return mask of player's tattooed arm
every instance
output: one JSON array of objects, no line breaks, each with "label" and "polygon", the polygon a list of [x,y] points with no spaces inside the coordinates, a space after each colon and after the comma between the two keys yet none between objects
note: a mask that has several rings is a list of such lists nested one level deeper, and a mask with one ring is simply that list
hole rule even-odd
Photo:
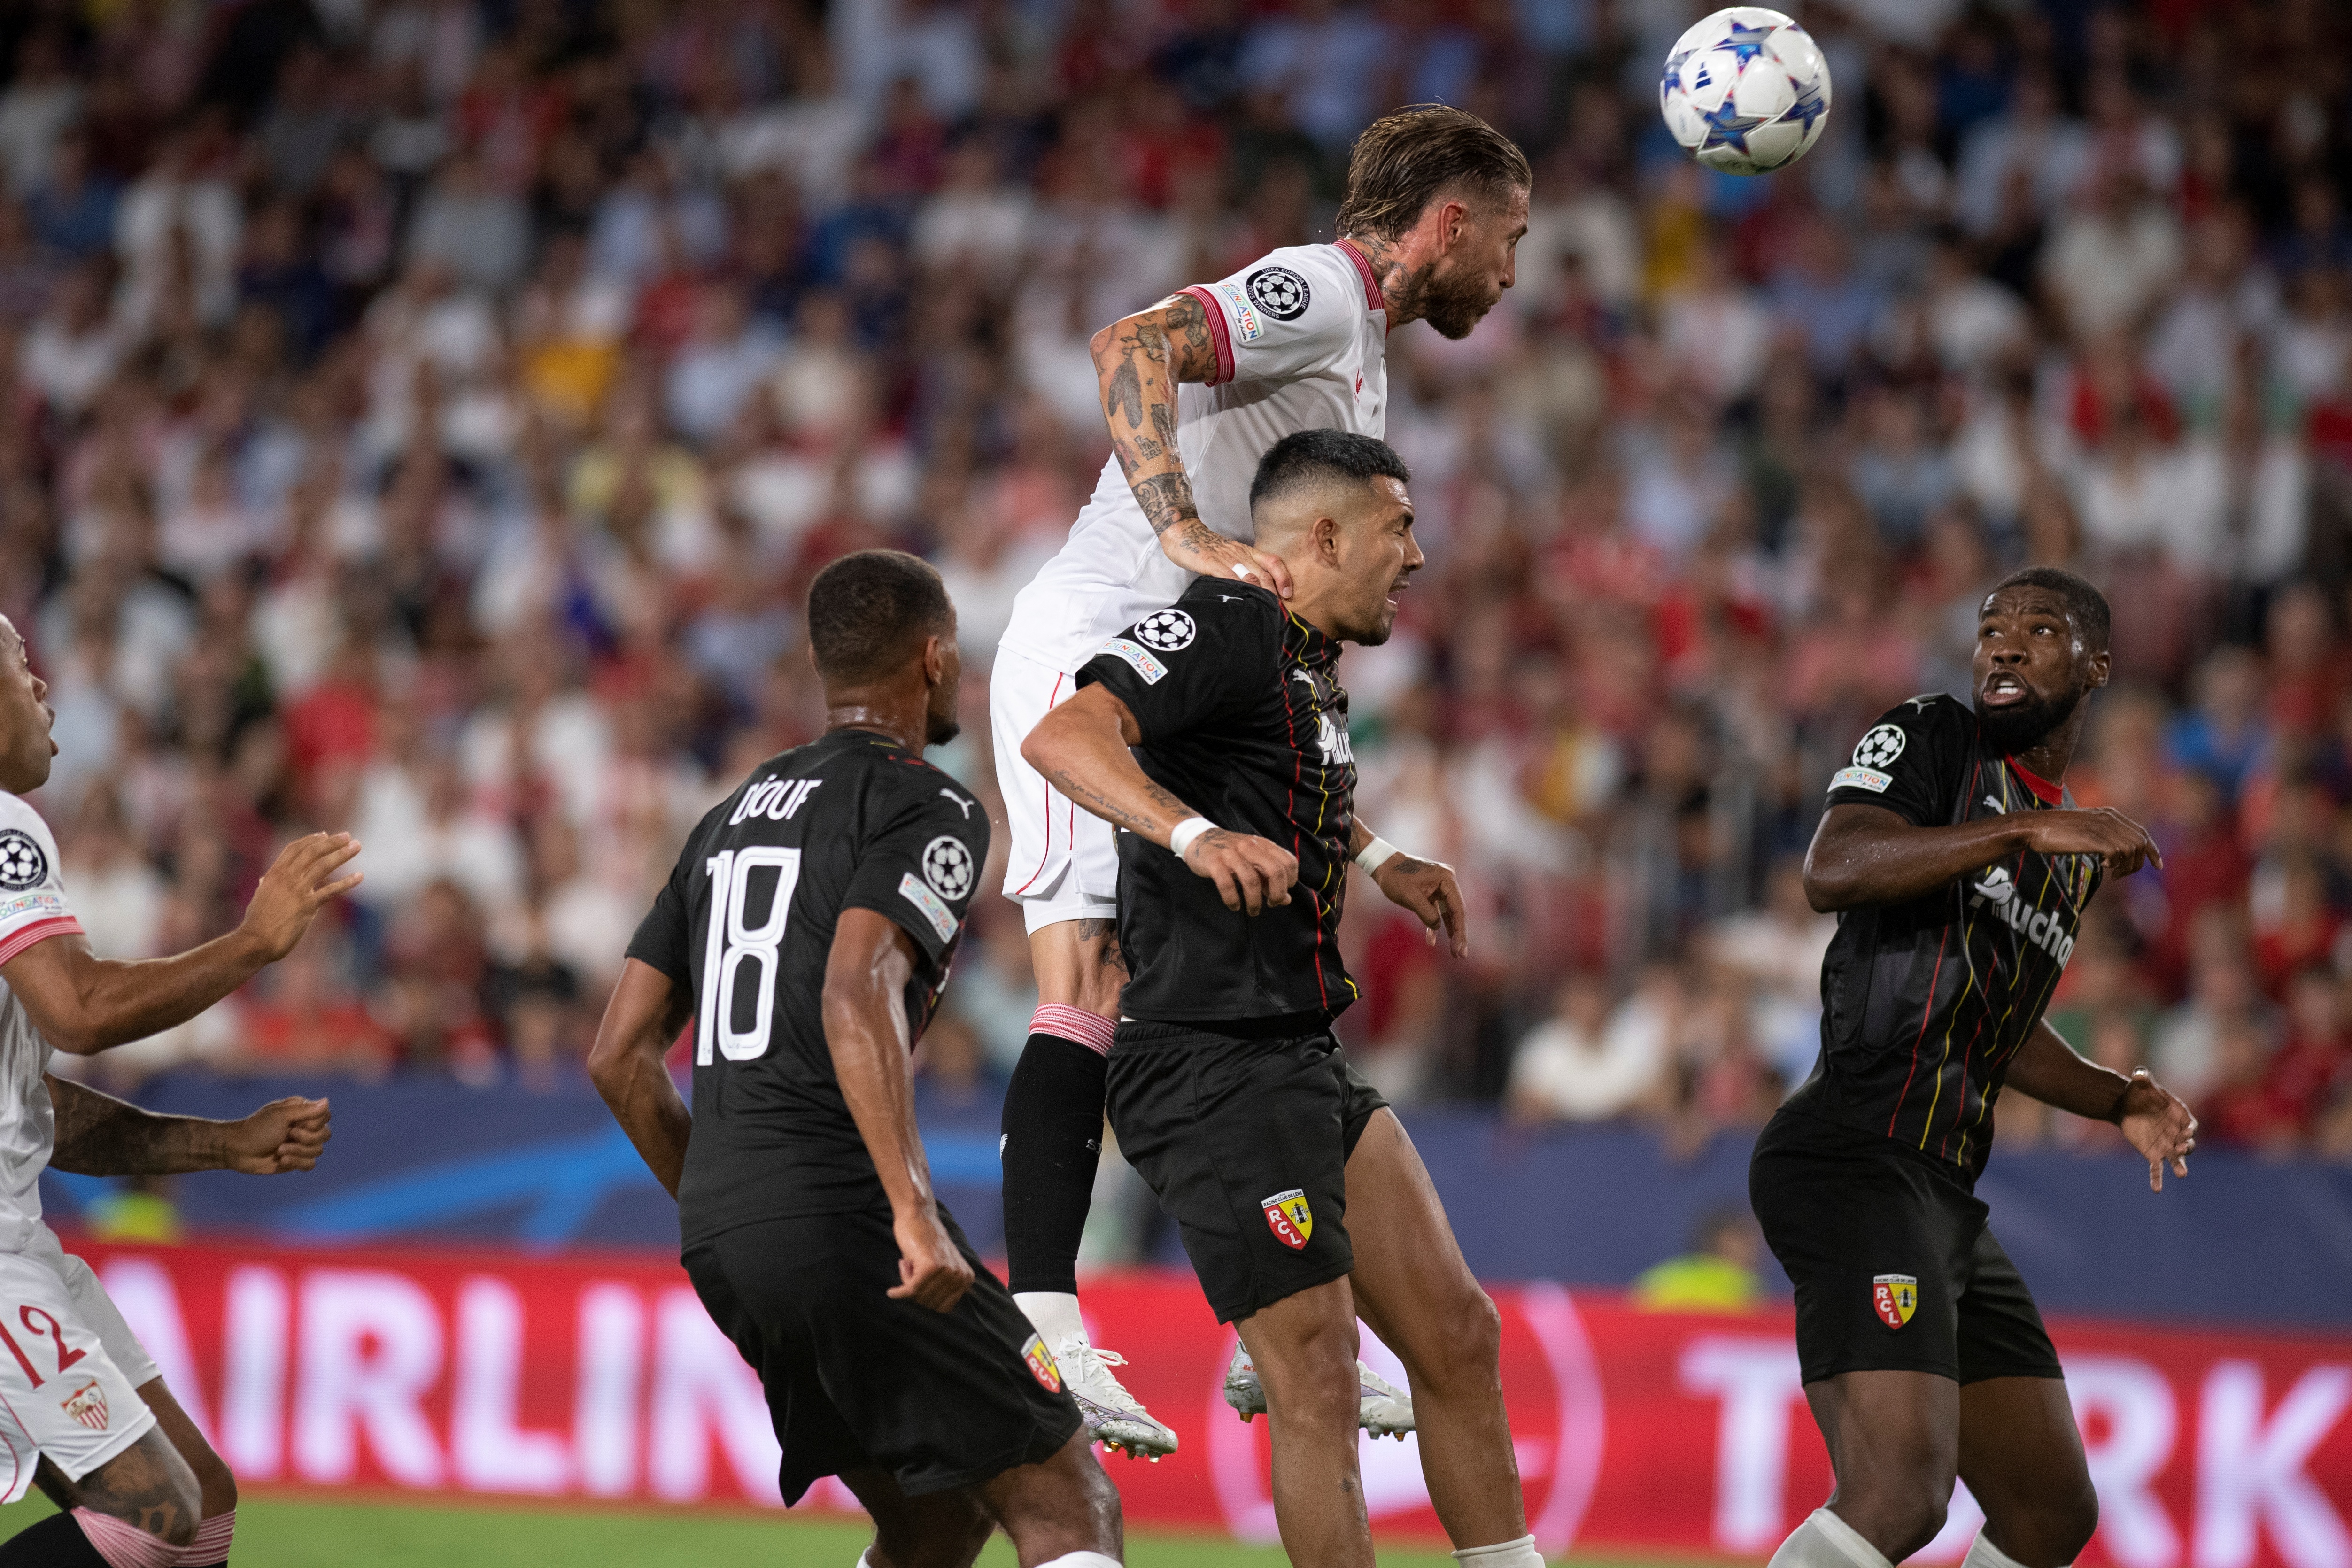
[{"label": "player's tattooed arm", "polygon": [[627,958],[604,1013],[588,1059],[589,1075],[608,1107],[654,1175],[675,1198],[680,1177],[692,1119],[662,1060],[692,1015],[692,994],[658,969],[635,958]]},{"label": "player's tattooed arm", "polygon": [[2167,1166],[2178,1176],[2186,1177],[2186,1156],[2195,1149],[2199,1123],[2185,1103],[2158,1083],[2145,1067],[2126,1076],[2080,1057],[2045,1019],[2040,1022],[2011,1061],[2004,1081],[2007,1086],[2058,1109],[2116,1125],[2148,1164],[2151,1190],[2160,1191]]},{"label": "player's tattooed arm", "polygon": [[329,1102],[291,1096],[274,1102],[235,1122],[158,1114],[74,1082],[45,1074],[55,1114],[55,1145],[50,1164],[59,1170],[88,1176],[165,1175],[221,1168],[264,1176],[313,1168],[331,1134]]},{"label": "player's tattooed arm", "polygon": [[1205,306],[1197,296],[1185,291],[1105,328],[1090,340],[1107,426],[1123,476],[1168,557],[1191,571],[1255,582],[1289,596],[1288,569],[1278,559],[1219,534],[1203,521],[1176,441],[1178,385],[1213,382],[1220,369]]}]

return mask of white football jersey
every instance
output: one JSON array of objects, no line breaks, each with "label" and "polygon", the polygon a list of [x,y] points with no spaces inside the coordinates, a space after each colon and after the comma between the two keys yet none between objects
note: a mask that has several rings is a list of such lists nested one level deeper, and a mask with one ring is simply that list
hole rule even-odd
[{"label": "white football jersey", "polygon": [[[1202,301],[1216,347],[1216,380],[1179,386],[1177,446],[1202,521],[1220,534],[1246,542],[1254,538],[1247,497],[1260,458],[1282,436],[1320,427],[1382,436],[1386,404],[1385,308],[1370,264],[1355,247],[1345,243],[1279,248],[1224,280],[1183,290]],[[1074,671],[1118,631],[1181,596],[1193,576],[1168,559],[1113,455],[1061,550],[1018,596],[1002,645],[1060,671]]]},{"label": "white football jersey", "polygon": [[[0,1251],[20,1251],[29,1245],[42,1226],[38,1178],[49,1162],[54,1142],[54,1113],[44,1078],[53,1048],[37,1029],[4,980],[0,980]],[[56,841],[40,815],[17,796],[0,791],[0,965],[48,937],[80,933],[83,929],[64,901]]]}]

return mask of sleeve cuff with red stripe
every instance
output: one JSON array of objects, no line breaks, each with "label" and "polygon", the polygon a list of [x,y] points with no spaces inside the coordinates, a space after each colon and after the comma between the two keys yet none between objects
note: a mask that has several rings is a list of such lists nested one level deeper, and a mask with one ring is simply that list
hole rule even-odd
[{"label": "sleeve cuff with red stripe", "polygon": [[77,917],[68,915],[37,920],[0,936],[0,966],[4,964],[42,941],[55,936],[84,934]]},{"label": "sleeve cuff with red stripe", "polygon": [[1208,287],[1195,285],[1180,291],[1193,296],[1200,301],[1206,314],[1213,342],[1217,367],[1215,374],[1207,385],[1222,384],[1233,379],[1235,364],[1229,325],[1223,308]]}]

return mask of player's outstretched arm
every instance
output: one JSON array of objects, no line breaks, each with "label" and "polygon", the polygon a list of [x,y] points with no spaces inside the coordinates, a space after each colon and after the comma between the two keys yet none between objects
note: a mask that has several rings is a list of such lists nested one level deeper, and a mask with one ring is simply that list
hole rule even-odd
[{"label": "player's outstretched arm", "polygon": [[912,940],[897,923],[874,910],[854,907],[842,911],[828,957],[822,1003],[823,1024],[835,1078],[887,1196],[900,1253],[900,1284],[886,1293],[942,1313],[951,1311],[974,1282],[971,1268],[949,1233],[938,1208],[914,1108],[910,1032],[904,998],[917,962]]},{"label": "player's outstretched arm", "polygon": [[2079,1057],[2044,1019],[2019,1050],[2007,1070],[2006,1085],[2054,1107],[2116,1125],[2148,1163],[2150,1189],[2160,1192],[2167,1165],[2178,1177],[2187,1175],[2186,1156],[2194,1150],[2199,1123],[2184,1103],[2155,1082],[2144,1067],[2126,1077]]},{"label": "player's outstretched arm", "polygon": [[588,1059],[588,1071],[599,1093],[656,1177],[675,1199],[681,1176],[691,1117],[663,1061],[691,1014],[691,995],[660,970],[635,957],[625,959]]},{"label": "player's outstretched arm", "polygon": [[1272,588],[1286,600],[1293,592],[1289,571],[1281,560],[1220,535],[1202,519],[1177,445],[1177,387],[1180,382],[1208,382],[1217,374],[1216,354],[1204,305],[1192,293],[1180,293],[1102,329],[1089,341],[1109,434],[1129,484],[1170,559],[1196,573],[1234,578]]},{"label": "player's outstretched arm", "polygon": [[[1147,776],[1130,752],[1143,738],[1130,709],[1107,688],[1097,684],[1051,710],[1023,741],[1022,756],[1066,797],[1092,814],[1168,848],[1177,827],[1201,815]],[[1215,883],[1227,908],[1255,915],[1269,905],[1286,905],[1297,877],[1297,858],[1266,840],[1213,826],[1190,838],[1181,856],[1190,870]]]},{"label": "player's outstretched arm", "polygon": [[[1467,957],[1466,912],[1454,870],[1448,864],[1423,860],[1400,851],[1387,855],[1370,874],[1389,900],[1413,914],[1424,925],[1429,945],[1434,946],[1442,925],[1453,955],[1459,959]],[[1350,854],[1360,858],[1378,839],[1359,816],[1351,821]]]},{"label": "player's outstretched arm", "polygon": [[229,934],[174,956],[133,962],[100,959],[79,934],[37,942],[0,967],[0,975],[50,1044],[71,1054],[89,1055],[170,1029],[203,1012],[292,949],[323,905],[359,884],[362,875],[334,876],[362,848],[348,833],[314,833],[288,844],[261,880],[240,925]]},{"label": "player's outstretched arm", "polygon": [[64,1172],[96,1176],[163,1175],[224,1168],[257,1176],[313,1169],[331,1134],[329,1101],[290,1097],[269,1103],[243,1119],[227,1122],[154,1113],[74,1082],[45,1074],[55,1114],[55,1145],[49,1165]]},{"label": "player's outstretched arm", "polygon": [[2126,875],[2147,863],[2162,864],[2160,853],[2144,827],[2113,810],[2021,811],[1946,826],[1916,827],[1897,812],[1877,806],[1848,803],[1832,806],[1822,817],[1806,857],[1803,878],[1810,904],[1817,912],[1831,913],[1855,907],[1901,903],[1933,892],[2007,855],[2029,850],[2044,854],[2084,853],[2102,856],[2109,875]]}]

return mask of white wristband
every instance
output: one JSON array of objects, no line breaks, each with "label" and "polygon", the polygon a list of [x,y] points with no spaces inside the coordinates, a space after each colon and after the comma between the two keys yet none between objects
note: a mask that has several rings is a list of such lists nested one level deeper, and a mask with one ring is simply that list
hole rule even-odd
[{"label": "white wristband", "polygon": [[1389,860],[1400,852],[1396,847],[1381,838],[1375,836],[1355,858],[1358,864],[1369,873],[1374,873]]},{"label": "white wristband", "polygon": [[1178,859],[1182,860],[1191,843],[1202,835],[1215,830],[1216,824],[1204,817],[1194,816],[1181,822],[1171,831],[1169,849]]}]

